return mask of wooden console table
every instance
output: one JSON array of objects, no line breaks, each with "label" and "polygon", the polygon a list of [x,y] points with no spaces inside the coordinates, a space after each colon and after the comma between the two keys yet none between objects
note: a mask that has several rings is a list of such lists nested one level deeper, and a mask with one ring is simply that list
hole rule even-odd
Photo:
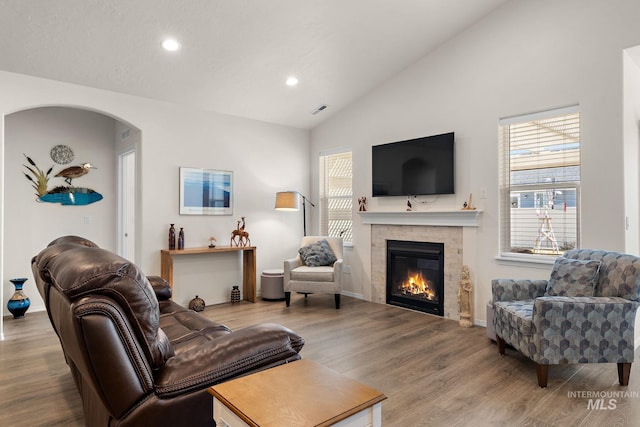
[{"label": "wooden console table", "polygon": [[243,299],[252,303],[256,302],[256,246],[236,247],[229,247],[219,247],[211,248],[207,247],[193,248],[189,248],[178,250],[161,250],[161,277],[167,280],[170,284],[173,292],[173,258],[177,256],[182,256],[200,254],[212,254],[243,251]]},{"label": "wooden console table", "polygon": [[208,391],[213,397],[213,416],[217,426],[244,427],[318,426],[351,427],[380,427],[382,423],[381,418],[381,402],[387,397],[378,391],[307,359],[302,359],[212,386]]}]

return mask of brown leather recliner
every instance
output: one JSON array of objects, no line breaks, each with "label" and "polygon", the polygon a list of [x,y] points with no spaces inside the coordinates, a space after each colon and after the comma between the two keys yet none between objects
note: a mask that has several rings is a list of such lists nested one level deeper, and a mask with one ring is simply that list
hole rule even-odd
[{"label": "brown leather recliner", "polygon": [[59,337],[64,354],[82,398],[86,426],[215,426],[212,416],[212,399],[207,390],[212,385],[243,375],[300,359],[299,353],[305,341],[291,330],[277,324],[263,324],[232,331],[224,325],[212,321],[171,301],[171,292],[168,282],[158,277],[146,277],[136,265],[80,237],[66,236],[56,240],[32,259],[32,268],[38,289],[43,298],[53,327]]}]

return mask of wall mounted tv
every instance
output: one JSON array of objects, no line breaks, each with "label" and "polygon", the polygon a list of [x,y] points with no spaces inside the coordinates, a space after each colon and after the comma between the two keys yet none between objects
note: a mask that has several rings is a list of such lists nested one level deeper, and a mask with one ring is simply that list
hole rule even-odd
[{"label": "wall mounted tv", "polygon": [[384,196],[394,196],[454,194],[454,132],[443,134],[372,146],[372,193],[373,197]]}]

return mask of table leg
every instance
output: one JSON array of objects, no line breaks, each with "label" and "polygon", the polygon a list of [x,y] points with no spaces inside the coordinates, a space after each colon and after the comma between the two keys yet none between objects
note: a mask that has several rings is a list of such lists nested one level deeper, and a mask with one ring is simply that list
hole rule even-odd
[{"label": "table leg", "polygon": [[243,290],[244,300],[254,303],[256,302],[256,258],[255,249],[243,250]]},{"label": "table leg", "polygon": [[163,250],[161,253],[161,277],[168,281],[171,287],[172,294],[173,296],[173,258],[171,254]]}]

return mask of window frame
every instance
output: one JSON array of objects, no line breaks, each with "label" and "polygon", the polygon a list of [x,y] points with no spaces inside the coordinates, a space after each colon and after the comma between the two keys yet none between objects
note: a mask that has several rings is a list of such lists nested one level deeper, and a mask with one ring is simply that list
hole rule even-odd
[{"label": "window frame", "polygon": [[[348,235],[352,237],[347,240],[342,236],[334,236],[337,237],[343,237],[343,244],[347,246],[353,245],[353,155],[353,151],[351,147],[342,147],[333,149],[320,151],[318,158],[319,170],[319,201],[318,205],[319,217],[319,227],[321,235],[333,235],[329,233],[329,200],[331,199],[348,201],[350,203]],[[326,192],[327,178],[325,175],[326,169],[325,162],[328,157],[344,154],[349,152],[351,159],[351,178],[349,194],[328,197]]]},{"label": "window frame", "polygon": [[558,254],[526,253],[520,253],[513,251],[512,220],[512,196],[513,192],[529,191],[535,194],[539,192],[557,189],[575,190],[575,230],[576,236],[575,247],[579,249],[581,238],[581,208],[580,204],[581,182],[581,152],[582,148],[581,137],[578,138],[578,155],[580,171],[577,181],[573,180],[560,182],[525,184],[512,184],[511,153],[512,146],[509,136],[505,139],[504,135],[510,131],[504,129],[513,125],[527,123],[532,121],[541,120],[573,114],[578,114],[578,129],[581,133],[582,126],[579,105],[573,105],[564,107],[504,118],[498,121],[498,127],[500,151],[499,184],[499,252],[496,259],[508,264],[515,263],[528,263],[533,267],[550,264],[564,252],[561,248]]}]

